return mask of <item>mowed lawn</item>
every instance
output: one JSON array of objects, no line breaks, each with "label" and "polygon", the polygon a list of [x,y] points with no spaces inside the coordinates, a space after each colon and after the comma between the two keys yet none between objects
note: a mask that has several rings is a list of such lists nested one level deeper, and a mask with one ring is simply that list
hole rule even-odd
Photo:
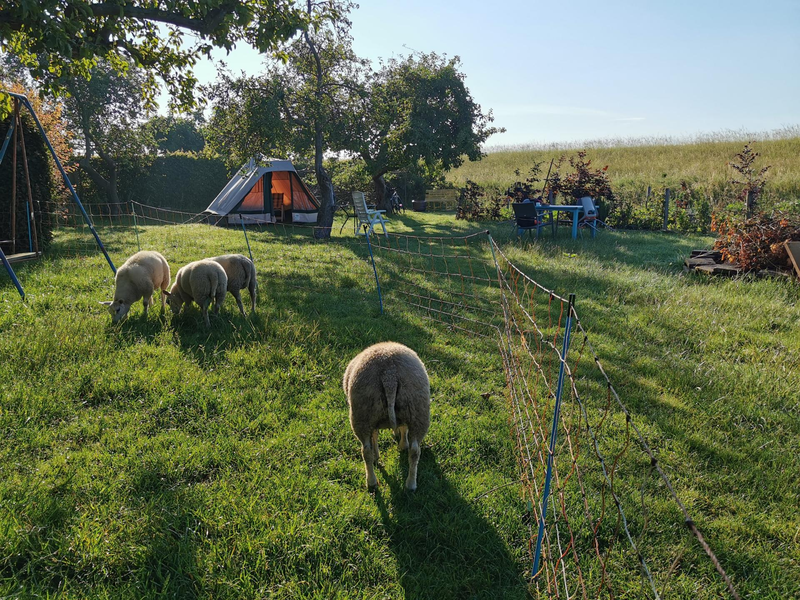
[{"label": "mowed lawn", "polygon": [[[98,301],[112,298],[114,276],[99,253],[49,258],[17,268],[30,299],[24,304],[4,274],[0,281],[0,597],[121,598],[190,597],[239,598],[523,598],[529,596],[526,509],[520,495],[501,364],[494,344],[458,335],[391,300],[381,316],[367,251],[346,229],[330,243],[316,243],[306,235],[250,234],[260,285],[257,315],[242,318],[230,297],[207,331],[197,308],[177,318],[154,309],[146,320],[138,303],[127,322],[115,327]],[[596,239],[570,240],[564,230],[558,239],[523,244],[511,238],[509,224],[488,227],[512,260],[529,275],[562,293],[576,292],[580,317],[624,401],[646,429],[670,477],[744,598],[787,598],[800,596],[800,483],[800,364],[800,293],[796,282],[769,280],[713,280],[683,273],[680,262],[691,249],[709,245],[710,238],[605,231]],[[384,431],[378,494],[367,494],[358,442],[350,431],[341,380],[346,363],[364,347],[387,339],[414,347],[428,367],[432,390],[432,427],[424,443],[416,494],[403,491],[407,461]],[[241,231],[197,226],[147,227],[139,231],[142,248],[161,250],[174,270],[197,257],[247,251]],[[458,222],[449,214],[409,214],[392,218],[393,232],[443,235],[480,231],[486,225]],[[133,229],[102,232],[117,266],[137,247]],[[719,584],[698,578],[692,598],[718,598]]]}]

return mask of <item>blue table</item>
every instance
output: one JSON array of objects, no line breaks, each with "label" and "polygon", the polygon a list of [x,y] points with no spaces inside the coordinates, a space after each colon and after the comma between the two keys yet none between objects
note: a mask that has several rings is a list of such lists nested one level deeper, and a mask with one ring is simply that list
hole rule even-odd
[{"label": "blue table", "polygon": [[[537,206],[538,210],[543,210],[551,213],[566,212],[572,213],[572,238],[577,239],[578,223],[580,215],[584,211],[584,207],[581,205],[555,205],[543,205]],[[591,226],[592,236],[594,239],[596,232],[596,228]],[[557,223],[557,213],[555,216]]]}]

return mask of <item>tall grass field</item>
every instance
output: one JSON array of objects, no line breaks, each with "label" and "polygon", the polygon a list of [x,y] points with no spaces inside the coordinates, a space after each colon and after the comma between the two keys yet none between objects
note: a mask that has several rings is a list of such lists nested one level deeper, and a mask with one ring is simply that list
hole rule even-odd
[{"label": "tall grass field", "polygon": [[[614,191],[626,198],[637,198],[640,203],[645,201],[648,185],[655,194],[663,194],[663,188],[670,187],[675,192],[685,182],[709,198],[714,207],[737,199],[737,188],[729,182],[739,176],[728,164],[750,139],[721,134],[672,143],[655,140],[588,142],[584,145],[574,144],[567,148],[543,146],[516,147],[491,149],[481,161],[465,163],[448,174],[448,180],[461,188],[469,179],[485,187],[504,191],[515,182],[524,181],[531,167],[538,162],[543,164],[544,172],[539,176],[544,179],[550,161],[564,155],[574,155],[576,150],[585,149],[593,167],[601,168],[605,166]],[[768,206],[789,201],[795,208],[800,199],[800,136],[796,127],[770,136],[753,136],[752,148],[760,154],[755,164],[757,168],[769,166],[763,201]],[[563,168],[569,170],[566,163]]]},{"label": "tall grass field", "polygon": [[[24,303],[4,272],[0,284],[0,598],[537,598],[530,580],[529,514],[522,498],[503,369],[496,344],[443,325],[393,297],[391,280],[382,280],[383,313],[365,243],[335,222],[333,240],[316,243],[310,235],[264,230],[248,237],[258,271],[259,295],[256,313],[242,318],[230,296],[208,330],[197,307],[177,317],[155,305],[145,319],[139,303],[119,326],[97,302],[113,297],[114,275],[84,233],[59,233],[44,259],[15,266],[28,297]],[[692,249],[710,245],[708,236],[602,231],[596,237],[517,240],[509,223],[492,223],[488,231],[520,270],[560,294],[576,293],[578,312],[613,382],[743,599],[800,598],[800,289],[795,281],[780,279],[710,279],[682,271],[682,260]],[[391,339],[416,349],[431,376],[432,425],[423,445],[416,493],[402,489],[408,462],[387,431],[382,432],[378,492],[367,492],[359,443],[351,431],[341,382],[346,363],[368,345]],[[118,267],[138,246],[163,252],[174,272],[192,259],[247,250],[242,231],[199,225],[117,227],[100,232]],[[676,554],[659,588],[665,598],[727,598],[712,569],[697,573]],[[444,214],[409,213],[391,217],[390,234],[454,236],[487,229]],[[613,575],[618,598],[642,598],[640,575]],[[687,531],[684,554],[702,554]]]}]

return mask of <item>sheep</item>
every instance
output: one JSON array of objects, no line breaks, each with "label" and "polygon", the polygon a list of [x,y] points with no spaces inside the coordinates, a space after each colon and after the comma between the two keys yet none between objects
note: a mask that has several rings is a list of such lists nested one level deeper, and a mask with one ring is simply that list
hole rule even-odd
[{"label": "sheep", "polygon": [[165,308],[165,304],[170,282],[170,268],[166,260],[160,253],[153,251],[140,251],[129,257],[126,261],[118,270],[115,277],[115,289],[113,301],[103,301],[99,303],[108,307],[113,323],[117,323],[125,319],[133,303],[140,299],[143,300],[145,318],[152,300],[152,294],[157,289],[161,289],[162,312]]},{"label": "sheep", "polygon": [[174,314],[179,314],[185,304],[189,304],[193,301],[200,305],[206,326],[210,327],[208,308],[212,300],[214,301],[214,315],[218,314],[220,307],[225,297],[227,285],[227,276],[222,266],[217,262],[207,259],[190,262],[178,271],[175,282],[168,294],[168,302]]},{"label": "sheep", "polygon": [[368,490],[372,490],[378,485],[373,467],[379,459],[378,430],[388,428],[400,436],[399,445],[400,450],[409,449],[409,470],[405,484],[406,490],[413,491],[417,488],[417,468],[421,452],[420,445],[429,428],[430,420],[430,390],[429,379],[424,365],[415,352],[402,344],[391,342],[384,342],[369,347],[352,359],[344,372],[343,387],[348,400],[351,429],[362,444],[362,455],[365,465]]},{"label": "sheep", "polygon": [[227,291],[231,293],[235,299],[241,314],[245,317],[245,313],[241,299],[240,290],[248,289],[251,301],[251,311],[255,313],[257,284],[256,277],[256,270],[253,261],[246,257],[240,254],[230,254],[214,257],[210,259],[221,264],[225,271],[228,278]]}]

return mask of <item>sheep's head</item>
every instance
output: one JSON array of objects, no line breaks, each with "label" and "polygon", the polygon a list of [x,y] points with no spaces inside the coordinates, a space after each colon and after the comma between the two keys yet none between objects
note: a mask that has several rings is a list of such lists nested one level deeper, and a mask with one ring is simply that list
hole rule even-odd
[{"label": "sheep's head", "polygon": [[180,298],[178,294],[174,293],[174,285],[173,287],[173,291],[171,292],[164,291],[167,297],[167,303],[170,307],[174,315],[178,315],[180,313],[183,303],[182,299]]},{"label": "sheep's head", "polygon": [[125,319],[127,316],[130,309],[131,305],[121,300],[115,299],[117,300],[100,302],[100,304],[106,306],[108,311],[112,316],[112,322],[117,323]]}]

